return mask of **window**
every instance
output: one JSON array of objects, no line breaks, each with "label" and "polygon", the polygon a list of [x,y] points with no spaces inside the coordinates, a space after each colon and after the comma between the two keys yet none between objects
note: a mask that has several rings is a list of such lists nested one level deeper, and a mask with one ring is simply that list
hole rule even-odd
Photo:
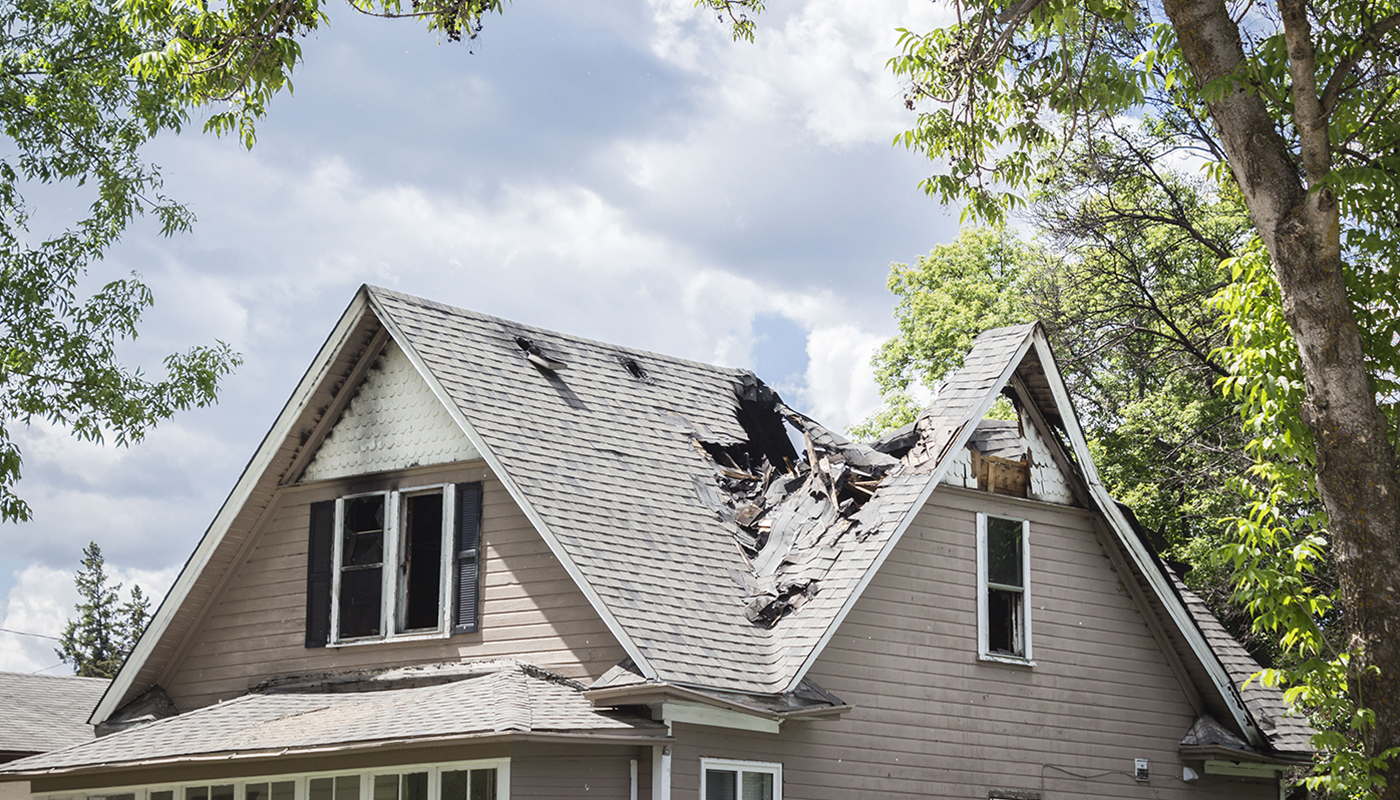
[{"label": "window", "polygon": [[[440,636],[477,630],[479,584],[478,547],[482,485],[471,483],[357,494],[311,505],[308,559],[307,647],[414,636]],[[307,800],[345,800],[338,795]]]},{"label": "window", "polygon": [[368,772],[341,774],[327,773],[242,779],[216,784],[203,783],[94,790],[73,794],[35,795],[36,800],[431,800],[503,800],[510,796],[509,758],[498,758],[436,765],[417,765],[386,773]]},{"label": "window", "polygon": [[978,617],[979,657],[990,660],[1031,663],[1031,617],[1028,540],[1029,524],[1024,520],[981,514],[977,516],[978,581]]},{"label": "window", "polygon": [[704,800],[782,800],[782,764],[769,763],[701,758],[701,795]]}]

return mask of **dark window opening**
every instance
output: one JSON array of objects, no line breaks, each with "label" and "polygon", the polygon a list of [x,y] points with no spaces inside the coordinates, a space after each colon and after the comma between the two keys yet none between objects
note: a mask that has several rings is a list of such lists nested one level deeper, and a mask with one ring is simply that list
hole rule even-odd
[{"label": "dark window opening", "polygon": [[988,589],[988,651],[993,653],[1020,657],[1024,655],[1021,633],[1021,605],[1022,595],[1018,592],[995,589]]},{"label": "dark window opening", "polygon": [[1007,586],[1021,587],[1023,582],[1021,534],[1022,536],[1022,521],[990,516],[987,519],[987,544],[988,564],[987,577],[989,583]]},{"label": "dark window opening", "polygon": [[403,553],[400,567],[404,582],[402,630],[436,629],[439,625],[442,576],[443,498],[440,493],[410,496],[405,499]]},{"label": "dark window opening", "polygon": [[381,634],[385,495],[374,495],[346,500],[342,528],[339,605],[339,638],[376,636]]},{"label": "dark window opening", "polygon": [[494,768],[442,772],[440,800],[497,800],[497,776]]}]

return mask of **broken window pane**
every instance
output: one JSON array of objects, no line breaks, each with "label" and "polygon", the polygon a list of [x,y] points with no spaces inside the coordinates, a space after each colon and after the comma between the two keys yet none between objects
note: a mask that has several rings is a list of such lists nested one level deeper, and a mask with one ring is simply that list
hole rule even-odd
[{"label": "broken window pane", "polygon": [[342,567],[370,566],[382,563],[385,495],[374,495],[348,499],[344,503],[344,517],[342,531]]},{"label": "broken window pane", "polygon": [[339,617],[338,637],[342,639],[380,635],[382,631],[382,593],[385,495],[379,494],[344,500],[341,541],[341,571],[338,601]]},{"label": "broken window pane", "polygon": [[245,786],[244,795],[244,800],[270,800],[269,783],[250,783]]},{"label": "broken window pane", "polygon": [[442,493],[435,493],[405,497],[404,528],[400,574],[404,577],[405,585],[401,591],[406,606],[401,612],[401,630],[437,629],[441,618],[440,601],[442,578],[443,502]]},{"label": "broken window pane", "polygon": [[729,770],[706,770],[706,795],[705,800],[739,800],[737,793],[738,772]]},{"label": "broken window pane", "polygon": [[987,579],[989,583],[1018,587],[1022,586],[1023,581],[1021,537],[1022,533],[1022,522],[1018,520],[987,516]]},{"label": "broken window pane", "polygon": [[1024,650],[1022,642],[1021,621],[1022,593],[998,589],[988,589],[988,651],[994,653],[1016,656],[1024,656]]}]

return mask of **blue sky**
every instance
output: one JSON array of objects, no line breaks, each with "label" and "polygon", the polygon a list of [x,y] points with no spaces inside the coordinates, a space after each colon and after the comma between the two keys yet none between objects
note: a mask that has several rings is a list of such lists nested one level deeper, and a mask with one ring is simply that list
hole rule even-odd
[{"label": "blue sky", "polygon": [[[753,368],[795,404],[834,427],[850,424],[877,407],[868,357],[893,328],[886,278],[890,262],[907,262],[956,235],[956,218],[916,189],[931,165],[889,142],[912,120],[883,64],[893,53],[896,27],[926,28],[938,23],[940,10],[925,0],[787,0],[770,4],[754,44],[730,42],[725,28],[685,0],[519,0],[468,46],[442,41],[413,22],[366,18],[333,3],[329,28],[306,40],[293,95],[276,99],[253,151],[191,131],[154,142],[149,155],[163,167],[169,194],[190,204],[199,218],[194,233],[167,240],[139,224],[92,278],[139,272],[155,291],[156,303],[126,357],[155,371],[164,352],[218,339],[232,344],[246,359],[213,408],[180,415],[129,450],[83,444],[42,425],[18,433],[26,464],[20,490],[36,511],[33,522],[4,527],[0,567],[0,628],[56,635],[72,604],[71,573],[86,542],[97,540],[120,579],[164,592],[358,285],[373,283],[527,323],[695,359]],[[0,632],[0,669],[34,671],[56,663],[47,640]]]}]

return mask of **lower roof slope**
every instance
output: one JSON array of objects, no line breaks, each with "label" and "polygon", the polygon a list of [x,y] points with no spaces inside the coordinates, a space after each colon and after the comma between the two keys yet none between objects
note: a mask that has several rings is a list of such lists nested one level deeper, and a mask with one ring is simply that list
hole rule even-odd
[{"label": "lower roof slope", "polygon": [[88,715],[110,683],[107,679],[65,676],[50,676],[0,672],[0,704],[4,720],[0,727],[0,753],[38,753],[65,747],[92,739],[94,734],[92,726],[87,724]]},{"label": "lower roof slope", "polygon": [[145,766],[199,758],[252,758],[390,744],[517,734],[655,738],[667,736],[665,725],[628,713],[593,709],[581,694],[582,686],[529,665],[507,660],[457,666],[458,674],[443,676],[447,682],[379,690],[372,676],[351,684],[322,677],[298,687],[273,688],[99,738],[87,743],[15,761],[0,768],[0,774],[32,776],[103,768]]}]

